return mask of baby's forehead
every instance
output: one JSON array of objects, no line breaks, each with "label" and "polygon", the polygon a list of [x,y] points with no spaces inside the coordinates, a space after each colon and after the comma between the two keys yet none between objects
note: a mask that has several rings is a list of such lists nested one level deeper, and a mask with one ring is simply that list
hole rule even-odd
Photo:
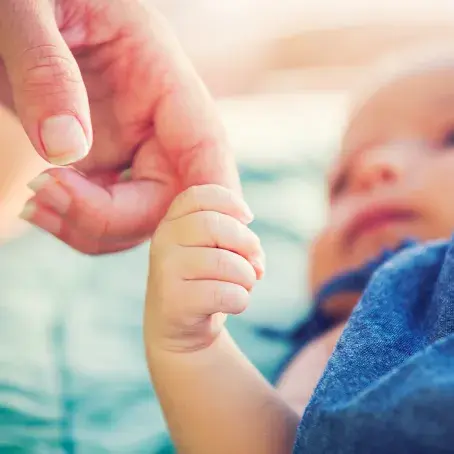
[{"label": "baby's forehead", "polygon": [[343,163],[363,148],[370,146],[376,140],[380,140],[380,135],[386,134],[386,127],[392,127],[395,117],[399,115],[402,121],[402,115],[413,115],[414,109],[401,109],[413,94],[425,102],[421,115],[431,116],[431,122],[435,123],[443,117],[442,111],[449,111],[454,123],[454,50],[448,54],[433,54],[428,57],[407,60],[405,64],[400,63],[393,66],[388,63],[383,70],[383,65],[378,67],[368,79],[368,83],[358,89],[352,94],[351,103],[339,145],[340,152],[335,158],[328,172],[328,180],[337,173],[339,164]]},{"label": "baby's forehead", "polygon": [[372,83],[364,86],[352,95],[350,108],[341,141],[341,147],[344,152],[351,138],[359,135],[367,138],[367,134],[370,129],[376,131],[382,129],[385,134],[387,128],[394,128],[395,120],[412,120],[421,122],[423,115],[431,116],[430,122],[435,122],[437,118],[442,118],[448,110],[451,117],[454,108],[454,52],[447,58],[434,58],[407,65],[387,72],[378,72]]},{"label": "baby's forehead", "polygon": [[[393,55],[380,61],[364,74],[363,83],[353,89],[351,95],[350,109],[347,115],[347,129],[352,121],[362,113],[366,107],[381,101],[392,88],[397,86],[404,87],[412,84],[415,80],[430,76],[435,77],[441,74],[452,73],[452,82],[451,87],[454,92],[454,47],[430,47],[424,51],[412,51],[399,55]],[[419,85],[418,89],[424,89],[430,94],[431,90],[435,96],[437,90],[445,88],[436,85],[430,86]],[[403,99],[396,97],[390,101],[399,104]]]}]

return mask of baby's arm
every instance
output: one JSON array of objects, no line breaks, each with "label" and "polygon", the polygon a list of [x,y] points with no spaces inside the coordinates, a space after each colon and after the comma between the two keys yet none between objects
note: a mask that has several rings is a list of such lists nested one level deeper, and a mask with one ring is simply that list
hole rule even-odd
[{"label": "baby's arm", "polygon": [[155,234],[152,243],[145,320],[145,339],[150,373],[173,439],[179,452],[185,454],[291,454],[299,418],[237,348],[224,327],[224,314],[238,314],[244,310],[248,302],[249,292],[263,271],[263,254],[258,239],[246,226],[248,219],[248,208],[230,192],[220,187],[209,185],[190,189],[177,198]]}]

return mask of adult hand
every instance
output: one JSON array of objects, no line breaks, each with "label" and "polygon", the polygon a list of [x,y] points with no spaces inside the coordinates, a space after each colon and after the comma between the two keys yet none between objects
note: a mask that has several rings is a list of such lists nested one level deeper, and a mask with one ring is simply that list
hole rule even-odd
[{"label": "adult hand", "polygon": [[[0,76],[1,100],[15,109],[34,147],[43,158],[56,165],[73,164],[73,168],[53,168],[33,181],[30,185],[37,195],[24,207],[23,217],[81,251],[92,254],[112,252],[132,247],[150,236],[176,194],[193,185],[217,183],[240,191],[237,170],[213,101],[164,20],[156,10],[136,0],[3,0],[0,4],[0,50],[3,66]],[[130,169],[130,178],[126,180],[120,177],[125,169]]]}]

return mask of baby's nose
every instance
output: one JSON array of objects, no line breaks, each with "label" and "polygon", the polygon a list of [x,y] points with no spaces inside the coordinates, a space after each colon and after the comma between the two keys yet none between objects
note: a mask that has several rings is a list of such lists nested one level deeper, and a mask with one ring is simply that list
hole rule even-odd
[{"label": "baby's nose", "polygon": [[409,166],[407,151],[398,146],[382,146],[366,151],[358,160],[352,179],[352,185],[354,190],[359,191],[369,191],[374,189],[378,186],[382,186],[394,184],[402,177]]}]

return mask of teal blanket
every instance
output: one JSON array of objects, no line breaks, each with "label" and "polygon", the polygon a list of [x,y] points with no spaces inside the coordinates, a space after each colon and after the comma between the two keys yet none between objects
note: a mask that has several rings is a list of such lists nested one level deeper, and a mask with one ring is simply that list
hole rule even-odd
[{"label": "teal blanket", "polygon": [[[117,255],[93,258],[78,254],[41,232],[32,231],[25,236],[2,246],[0,253],[0,453],[78,453],[82,454],[115,453],[133,454],[173,452],[158,404],[149,381],[144,359],[141,325],[147,267],[148,245]],[[260,328],[271,328],[278,332],[287,332],[303,319],[307,306],[305,302],[305,246],[322,214],[310,208],[321,206],[321,166],[305,161],[278,168],[241,167],[246,197],[258,217],[253,227],[261,237],[267,254],[267,276],[256,289],[251,307],[244,315],[229,320],[230,330],[242,348],[253,362],[267,377],[271,377],[290,349],[285,339],[260,335]]]}]

